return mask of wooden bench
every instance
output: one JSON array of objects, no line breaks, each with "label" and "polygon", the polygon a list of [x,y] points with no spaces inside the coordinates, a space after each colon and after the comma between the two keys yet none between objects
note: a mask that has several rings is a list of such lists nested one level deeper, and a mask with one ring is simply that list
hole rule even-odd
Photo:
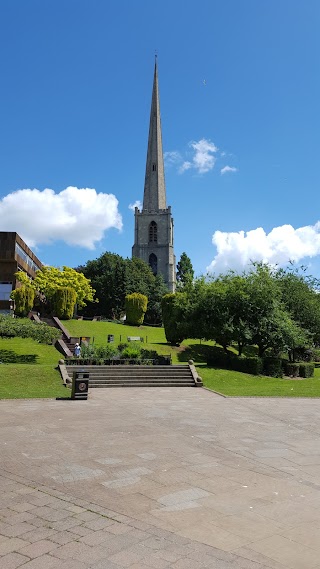
[{"label": "wooden bench", "polygon": [[128,336],[127,339],[128,342],[135,341],[143,342],[144,341],[143,337],[132,336]]}]

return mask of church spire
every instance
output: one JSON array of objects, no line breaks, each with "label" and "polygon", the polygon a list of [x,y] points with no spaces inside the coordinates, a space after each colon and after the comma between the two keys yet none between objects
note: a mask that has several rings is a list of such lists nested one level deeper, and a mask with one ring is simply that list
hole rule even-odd
[{"label": "church spire", "polygon": [[145,180],[143,206],[143,211],[151,212],[155,212],[166,209],[166,195],[164,171],[161,125],[160,108],[158,82],[157,55],[155,61],[154,76],[152,98],[150,118],[147,158]]}]

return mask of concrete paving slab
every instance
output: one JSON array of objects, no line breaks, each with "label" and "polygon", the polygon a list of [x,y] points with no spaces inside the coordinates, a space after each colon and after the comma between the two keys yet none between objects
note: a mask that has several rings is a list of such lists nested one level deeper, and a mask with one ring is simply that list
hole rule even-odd
[{"label": "concrete paving slab", "polygon": [[203,390],[158,388],[93,390],[87,401],[76,402],[45,400],[0,401],[0,567],[24,567],[28,569],[120,569],[125,567],[142,569],[205,568],[220,569],[319,569],[320,513],[320,418],[318,400],[238,398],[223,398]]}]

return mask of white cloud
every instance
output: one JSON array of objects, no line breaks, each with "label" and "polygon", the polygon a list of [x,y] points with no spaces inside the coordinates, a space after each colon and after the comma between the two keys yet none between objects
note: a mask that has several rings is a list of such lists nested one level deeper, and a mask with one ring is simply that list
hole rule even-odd
[{"label": "white cloud", "polygon": [[133,204],[129,204],[128,208],[133,211],[135,211],[135,209],[137,206],[140,211],[142,208],[142,202],[140,200],[136,200]]},{"label": "white cloud", "polygon": [[239,170],[235,167],[231,167],[227,165],[228,166],[223,167],[220,171],[221,175],[224,175],[225,173],[232,172],[236,172]]},{"label": "white cloud", "polygon": [[192,163],[188,161],[186,161],[180,166],[179,171],[179,173],[182,173],[188,170],[192,167]]},{"label": "white cloud", "polygon": [[192,167],[196,169],[200,173],[205,173],[209,171],[214,167],[216,160],[214,153],[216,153],[218,149],[213,142],[210,141],[203,138],[197,142],[195,141],[189,143],[189,145],[194,151],[194,155],[192,159]]},{"label": "white cloud", "polygon": [[70,245],[76,245],[90,249],[94,249],[96,243],[102,239],[105,231],[111,228],[122,229],[122,219],[118,209],[118,201],[113,194],[97,193],[95,189],[70,187],[56,194],[53,189],[46,189],[42,191],[35,189],[21,189],[7,195],[0,202],[0,226],[2,231],[16,231],[32,247],[37,245],[61,240]]},{"label": "white cloud", "polygon": [[182,160],[181,154],[177,151],[169,151],[164,153],[164,159],[166,166],[169,166],[179,164]]},{"label": "white cloud", "polygon": [[216,161],[215,153],[219,150],[218,149],[215,144],[209,140],[203,138],[198,141],[191,141],[188,145],[192,150],[192,152],[185,152],[186,160],[179,151],[166,152],[164,155],[166,165],[170,166],[174,165],[178,166],[178,172],[181,174],[188,170],[192,169],[201,174],[203,174],[213,169]]},{"label": "white cloud", "polygon": [[285,265],[290,260],[298,262],[307,257],[313,257],[320,254],[320,220],[313,226],[307,226],[295,229],[290,225],[285,225],[274,228],[267,234],[262,227],[246,232],[242,231],[229,233],[225,232],[217,231],[213,234],[212,241],[217,249],[217,254],[206,271],[213,272],[217,274],[226,272],[230,269],[241,271],[249,266],[252,261],[260,261],[272,264]]}]

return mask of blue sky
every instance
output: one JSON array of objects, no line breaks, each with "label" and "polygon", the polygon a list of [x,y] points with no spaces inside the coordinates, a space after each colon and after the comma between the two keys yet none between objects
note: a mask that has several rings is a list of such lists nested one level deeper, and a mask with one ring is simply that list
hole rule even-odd
[{"label": "blue sky", "polygon": [[205,273],[208,267],[217,272],[231,268],[240,270],[252,260],[263,259],[272,263],[286,264],[289,258],[308,265],[310,273],[320,277],[319,139],[320,125],[320,4],[318,0],[197,0],[164,0],[157,4],[144,0],[2,0],[0,26],[0,125],[0,230],[17,231],[31,246],[41,260],[47,264],[77,266],[108,251],[130,258],[133,241],[134,217],[130,206],[143,198],[144,179],[155,49],[157,49],[164,152],[166,157],[167,203],[171,205],[175,226],[175,253],[178,260],[183,251],[190,255],[196,274]]}]

